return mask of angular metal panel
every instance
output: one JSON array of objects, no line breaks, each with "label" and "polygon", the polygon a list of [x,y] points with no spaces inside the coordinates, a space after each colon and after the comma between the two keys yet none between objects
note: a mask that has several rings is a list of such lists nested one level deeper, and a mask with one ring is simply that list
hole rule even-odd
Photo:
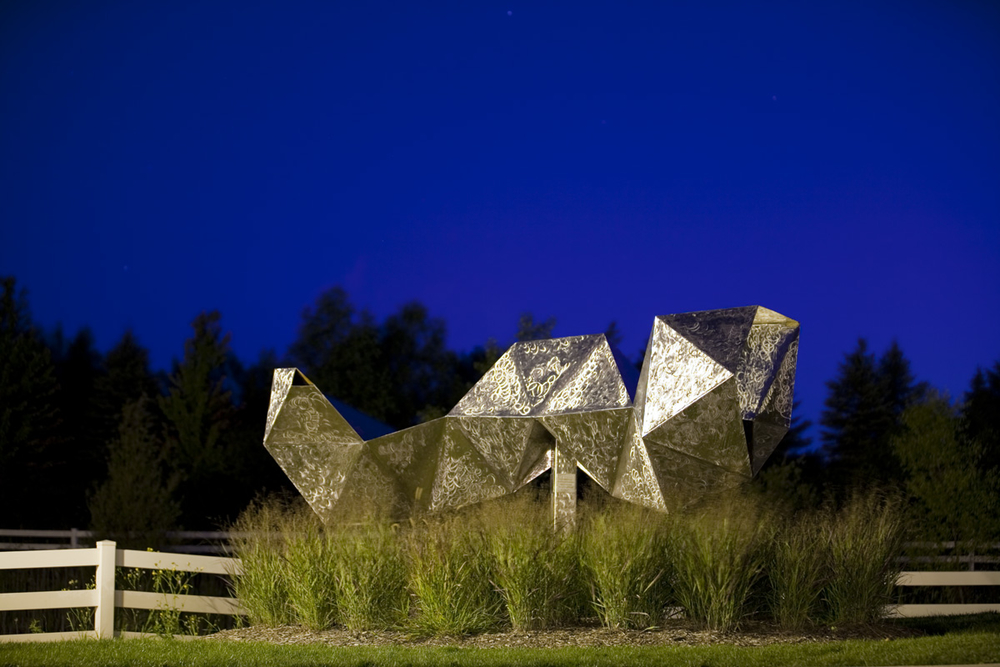
[{"label": "angular metal panel", "polygon": [[539,417],[540,421],[555,438],[561,451],[568,457],[573,458],[586,473],[607,491],[611,492],[622,446],[627,439],[632,410],[625,408]]},{"label": "angular metal panel", "polygon": [[461,507],[497,497],[508,493],[508,489],[499,481],[496,474],[454,421],[448,418],[443,430],[441,459],[437,469],[427,507],[432,512]]},{"label": "angular metal panel", "polygon": [[269,434],[264,445],[316,513],[323,516],[331,511],[343,491],[347,474],[360,454],[363,442],[329,403],[315,386],[288,386],[285,400],[277,412]]},{"label": "angular metal panel", "polygon": [[638,421],[634,417],[631,421],[616,474],[612,495],[625,501],[666,512],[666,506],[645,445],[639,435]]},{"label": "angular metal panel", "polygon": [[275,368],[273,375],[272,386],[265,430],[265,441],[269,435],[276,417],[287,396],[289,388],[292,386],[294,376],[297,371],[295,368]]},{"label": "angular metal panel", "polygon": [[664,316],[663,321],[714,360],[734,374],[739,364],[741,350],[755,321],[758,306],[702,311]]},{"label": "angular metal panel", "polygon": [[781,362],[798,339],[798,328],[779,324],[755,324],[752,328],[742,355],[738,374],[738,390],[744,419],[754,419],[777,376]]},{"label": "angular metal panel", "polygon": [[486,373],[449,413],[450,416],[466,415],[473,416],[525,416],[530,413],[532,406],[516,367],[510,349]]},{"label": "angular metal panel", "polygon": [[736,393],[736,379],[732,377],[723,383],[644,437],[647,443],[654,442],[742,475],[750,476],[749,452]]},{"label": "angular metal panel", "polygon": [[642,435],[646,435],[730,378],[733,374],[671,328],[660,318],[656,318],[651,343],[652,348],[644,396]]},{"label": "angular metal panel", "polygon": [[629,405],[629,397],[610,348],[603,335],[592,337],[597,339],[587,358],[572,371],[572,375],[547,402],[539,414],[549,415],[586,410],[600,410],[610,408],[625,407]]},{"label": "angular metal panel", "polygon": [[518,485],[522,462],[529,438],[534,426],[534,420],[530,418],[512,418],[459,416],[451,418],[462,430],[471,443],[498,474],[498,479],[510,492]]},{"label": "angular metal panel", "polygon": [[374,457],[388,472],[394,476],[408,499],[417,507],[425,507],[428,502],[441,456],[443,432],[447,418],[440,418],[395,433],[368,441],[368,445]]},{"label": "angular metal panel", "polygon": [[707,493],[711,493],[740,484],[748,478],[730,472],[721,467],[682,453],[669,447],[645,440],[646,450],[659,487],[667,505],[671,506],[688,503]]},{"label": "angular metal panel", "polygon": [[751,449],[751,475],[756,475],[788,431],[788,427],[767,422],[759,418],[751,423],[752,440]]},{"label": "angular metal panel", "polygon": [[[593,349],[603,337],[599,336],[575,336],[563,338],[515,343],[510,350],[524,384],[531,406],[530,415],[547,414],[550,410],[547,404],[548,400],[558,394],[580,371]],[[566,407],[556,407],[555,411]]]}]

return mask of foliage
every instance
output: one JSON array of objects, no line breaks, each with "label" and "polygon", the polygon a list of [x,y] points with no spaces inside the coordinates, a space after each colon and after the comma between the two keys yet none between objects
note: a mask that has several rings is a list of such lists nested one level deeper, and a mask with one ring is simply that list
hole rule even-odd
[{"label": "foliage", "polygon": [[405,535],[409,566],[409,583],[416,603],[417,613],[412,622],[418,632],[436,635],[457,635],[484,631],[496,626],[500,610],[503,606],[502,600],[490,582],[490,561],[479,531],[463,529],[467,525],[456,516],[429,518]]},{"label": "foliage", "polygon": [[880,619],[884,606],[892,602],[892,595],[901,567],[897,559],[901,555],[904,535],[901,510],[898,499],[874,492],[854,494],[839,513],[829,513],[825,528],[828,554],[828,579],[822,593],[829,622],[838,625],[869,624]]},{"label": "foliage", "polygon": [[906,472],[905,489],[911,499],[912,522],[923,538],[938,541],[986,542],[1000,534],[1000,480],[996,471],[988,469],[984,463],[987,453],[982,440],[968,438],[967,431],[962,431],[959,416],[945,397],[932,396],[926,400],[910,407],[903,413],[901,421],[903,428],[892,439],[894,450]]},{"label": "foliage", "polygon": [[674,522],[668,547],[673,571],[673,585],[676,601],[684,610],[686,617],[713,630],[728,631],[738,628],[741,621],[750,613],[749,602],[752,589],[763,571],[765,563],[764,547],[773,537],[773,520],[739,495],[731,495],[712,501],[705,508],[696,510]]},{"label": "foliage", "polygon": [[31,505],[23,500],[33,495],[28,490],[37,485],[46,486],[42,471],[48,460],[47,455],[59,417],[54,402],[57,385],[50,353],[31,322],[24,290],[17,291],[14,277],[3,277],[0,281],[0,380],[0,502],[4,508],[20,508],[6,521],[8,528],[34,519]]},{"label": "foliage", "polygon": [[176,481],[169,477],[165,469],[162,440],[158,437],[149,399],[144,396],[124,407],[118,437],[108,445],[109,453],[107,478],[89,499],[88,506],[91,517],[91,527],[102,538],[113,539],[123,548],[144,548],[161,540],[164,531],[174,528],[181,509],[173,498]]},{"label": "foliage", "polygon": [[825,582],[827,553],[824,548],[823,517],[814,512],[808,512],[788,519],[775,537],[766,569],[769,586],[768,606],[772,617],[781,628],[797,629],[816,622],[819,618],[820,593]]},{"label": "foliage", "polygon": [[189,525],[204,516],[205,508],[219,492],[219,483],[227,477],[229,458],[225,436],[233,415],[233,404],[224,369],[231,336],[221,334],[219,312],[213,311],[198,315],[192,323],[193,336],[186,341],[183,361],[175,364],[167,396],[158,396],[158,402],[166,422],[166,445],[169,462],[179,479],[178,491],[182,501],[182,520]]},{"label": "foliage", "polygon": [[926,387],[915,382],[907,360],[896,342],[878,359],[869,351],[865,339],[859,339],[856,349],[839,365],[837,377],[827,382],[829,392],[821,418],[823,442],[830,460],[830,476],[845,497],[854,489],[885,487],[899,483],[903,475],[899,463],[893,453],[890,440],[898,428],[898,421],[904,410],[924,393]]},{"label": "foliage", "polygon": [[484,540],[491,556],[491,580],[503,598],[508,620],[515,630],[527,630],[554,626],[577,618],[581,602],[581,583],[577,567],[579,542],[574,536],[554,531],[547,506],[538,502],[528,493],[522,492],[511,497],[498,500],[492,506],[481,508]]},{"label": "foliage", "polygon": [[626,504],[615,504],[602,511],[594,512],[582,529],[580,550],[582,563],[587,573],[593,606],[603,626],[611,628],[645,628],[655,626],[659,623],[666,598],[669,575],[664,557],[666,536],[663,530],[663,521],[650,511]]}]

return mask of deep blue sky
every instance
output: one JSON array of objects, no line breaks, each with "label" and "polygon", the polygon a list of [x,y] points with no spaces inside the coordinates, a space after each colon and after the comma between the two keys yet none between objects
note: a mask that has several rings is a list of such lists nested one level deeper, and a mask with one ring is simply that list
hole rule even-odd
[{"label": "deep blue sky", "polygon": [[465,351],[491,337],[509,341],[521,311],[558,318],[555,335],[597,333],[617,319],[630,356],[642,347],[655,315],[759,303],[801,321],[802,337],[797,390],[806,417],[816,419],[837,364],[863,335],[879,353],[896,337],[920,378],[960,396],[976,368],[1000,358],[1000,4],[984,2],[594,3],[456,2],[59,2],[8,0],[0,6],[0,274],[14,274],[26,289],[35,320],[46,328],[91,326],[103,351],[131,326],[160,368],[181,354],[191,319],[202,310],[218,308],[238,354],[250,362],[264,346],[283,352],[295,335],[302,310],[330,285],[344,285],[356,304],[383,316],[416,299],[448,323],[450,346]]}]

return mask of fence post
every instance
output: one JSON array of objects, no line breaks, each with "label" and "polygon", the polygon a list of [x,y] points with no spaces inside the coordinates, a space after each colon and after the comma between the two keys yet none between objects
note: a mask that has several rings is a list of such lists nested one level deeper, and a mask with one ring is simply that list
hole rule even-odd
[{"label": "fence post", "polygon": [[97,604],[95,614],[95,632],[98,638],[114,638],[115,576],[116,542],[104,540],[96,543],[96,548],[98,552],[96,576],[96,582]]}]

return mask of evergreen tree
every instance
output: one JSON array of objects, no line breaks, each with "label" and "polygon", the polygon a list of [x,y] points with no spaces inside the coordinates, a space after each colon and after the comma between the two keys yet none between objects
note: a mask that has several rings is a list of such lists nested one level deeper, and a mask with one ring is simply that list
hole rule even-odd
[{"label": "evergreen tree", "polygon": [[151,411],[150,399],[143,396],[123,407],[118,436],[108,444],[107,477],[89,500],[88,507],[91,518],[90,527],[103,539],[113,539],[123,548],[155,548],[162,545],[163,532],[175,528],[180,509],[173,495],[178,479],[170,477],[165,465],[163,441],[157,435],[158,422]]},{"label": "evergreen tree", "polygon": [[963,437],[969,442],[976,441],[983,452],[981,464],[984,470],[990,470],[1000,474],[1000,361],[994,363],[993,367],[986,370],[978,369],[970,384],[969,390],[965,393],[961,413],[961,429]]},{"label": "evergreen tree", "polygon": [[92,332],[85,326],[67,343],[59,327],[52,338],[52,350],[59,389],[56,396],[57,407],[62,418],[58,435],[50,448],[49,463],[51,467],[48,478],[50,488],[44,513],[58,519],[61,529],[87,524],[86,495],[104,474],[106,466],[106,439],[100,428],[101,424],[95,402],[95,387],[102,375],[102,357],[96,348]]},{"label": "evergreen tree", "polygon": [[57,385],[50,352],[31,323],[25,290],[18,292],[14,277],[4,277],[0,282],[2,289],[0,296],[0,507],[4,507],[6,527],[42,527],[45,517],[39,513],[39,496],[46,487],[44,475],[49,447],[52,443],[59,420],[58,412],[55,404]]},{"label": "evergreen tree", "polygon": [[108,352],[103,361],[103,371],[97,378],[94,385],[95,396],[94,405],[99,421],[99,428],[103,442],[109,442],[116,434],[121,420],[123,409],[127,404],[145,396],[152,400],[160,394],[160,389],[150,368],[148,350],[141,346],[131,330],[126,330],[122,337]]},{"label": "evergreen tree", "polygon": [[908,362],[895,341],[879,360],[869,351],[865,339],[859,339],[857,348],[847,355],[839,367],[837,377],[827,382],[828,394],[821,417],[823,443],[828,457],[831,481],[842,491],[871,486],[886,486],[902,482],[903,472],[890,444],[890,439],[897,430],[903,410],[921,395],[924,386],[915,383]]},{"label": "evergreen tree", "polygon": [[205,526],[207,518],[216,513],[217,496],[225,494],[227,473],[230,465],[225,436],[233,414],[232,396],[224,372],[230,336],[221,334],[219,312],[201,313],[192,323],[193,336],[186,341],[184,359],[179,363],[175,363],[167,395],[158,397],[158,403],[165,419],[166,433],[166,448],[169,464],[178,476],[183,521],[187,526],[198,525]]}]

